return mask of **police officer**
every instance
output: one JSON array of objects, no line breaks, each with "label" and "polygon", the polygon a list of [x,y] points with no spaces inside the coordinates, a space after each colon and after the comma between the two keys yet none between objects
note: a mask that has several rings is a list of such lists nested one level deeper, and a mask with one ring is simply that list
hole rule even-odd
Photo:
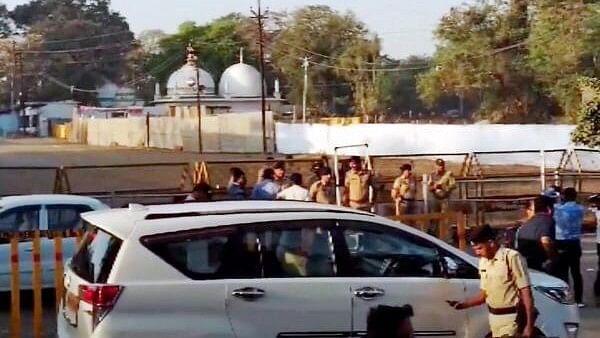
[{"label": "police officer", "polygon": [[319,175],[320,179],[311,185],[309,191],[309,199],[312,201],[323,204],[335,204],[336,202],[335,187],[332,178],[332,174],[331,169],[327,167],[322,167],[324,168],[320,168]]},{"label": "police officer", "polygon": [[433,198],[430,199],[430,212],[434,212],[436,213],[449,211],[449,203],[448,201],[451,193],[456,187],[456,181],[453,172],[447,169],[444,159],[436,159],[435,161],[436,169],[430,176],[428,184],[430,193]]},{"label": "police officer", "polygon": [[495,238],[494,232],[489,225],[484,225],[474,229],[470,238],[470,243],[476,255],[480,257],[479,267],[481,290],[479,294],[463,302],[446,301],[456,309],[460,310],[481,305],[486,303],[489,310],[489,321],[493,338],[508,337],[532,337],[534,333],[535,311],[528,269],[524,258],[515,250],[500,247]]},{"label": "police officer", "polygon": [[405,164],[401,166],[401,172],[400,176],[396,178],[393,184],[391,192],[391,198],[395,201],[396,207],[396,214],[399,215],[407,214],[408,215],[417,213],[415,200],[417,191],[417,183],[416,179],[412,173],[412,166],[409,164]]},{"label": "police officer", "polygon": [[354,155],[350,160],[350,170],[346,173],[344,185],[345,186],[344,193],[344,205],[348,206],[351,208],[366,211],[370,211],[371,203],[369,199],[369,189],[372,185],[372,175],[370,171],[363,169],[360,157]]}]

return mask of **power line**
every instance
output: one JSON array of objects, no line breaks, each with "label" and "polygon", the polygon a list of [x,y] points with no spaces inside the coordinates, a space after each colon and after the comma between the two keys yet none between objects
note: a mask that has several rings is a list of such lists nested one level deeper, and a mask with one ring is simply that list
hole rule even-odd
[{"label": "power line", "polygon": [[131,42],[123,42],[121,43],[114,43],[105,45],[101,45],[90,47],[73,49],[53,50],[25,50],[18,52],[24,54],[31,54],[35,55],[44,54],[64,54],[80,52],[99,50],[111,49],[112,48],[129,46],[135,43]]},{"label": "power line", "polygon": [[112,33],[107,33],[91,36],[79,38],[68,39],[43,41],[43,44],[54,44],[70,42],[77,42],[82,41],[91,40],[104,37],[114,36],[128,34],[133,34],[132,32],[128,30],[123,30],[125,31],[121,31]]}]

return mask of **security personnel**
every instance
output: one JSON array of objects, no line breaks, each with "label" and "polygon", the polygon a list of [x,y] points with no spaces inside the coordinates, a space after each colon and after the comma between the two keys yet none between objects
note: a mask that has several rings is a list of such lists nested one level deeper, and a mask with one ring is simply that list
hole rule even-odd
[{"label": "security personnel", "polygon": [[331,169],[327,167],[322,167],[324,168],[320,168],[319,175],[320,179],[311,185],[309,191],[309,199],[312,201],[323,204],[335,204],[336,202],[335,187],[333,183]]},{"label": "security personnel", "polygon": [[434,212],[436,213],[448,211],[449,205],[448,201],[451,193],[456,187],[456,181],[453,172],[447,169],[443,159],[435,159],[436,170],[430,175],[430,179],[428,183],[429,187],[429,191],[433,198],[430,199],[430,212]]},{"label": "security personnel", "polygon": [[372,175],[370,171],[362,169],[361,159],[357,156],[353,156],[350,160],[350,170],[346,173],[344,185],[344,205],[357,210],[370,211],[371,203],[369,199],[369,189],[372,185]]},{"label": "security personnel", "polygon": [[415,200],[417,192],[417,183],[416,179],[412,173],[412,166],[409,164],[405,164],[401,166],[401,175],[394,180],[391,192],[391,197],[395,202],[397,215],[408,215],[417,213]]},{"label": "security personnel", "polygon": [[487,303],[489,311],[489,321],[493,338],[510,337],[532,337],[534,333],[535,311],[529,275],[526,262],[522,256],[515,250],[500,247],[495,238],[494,232],[489,225],[484,225],[474,229],[470,238],[470,243],[476,255],[480,257],[479,267],[481,290],[479,294],[463,302],[446,301],[456,309],[460,310],[481,305]]}]

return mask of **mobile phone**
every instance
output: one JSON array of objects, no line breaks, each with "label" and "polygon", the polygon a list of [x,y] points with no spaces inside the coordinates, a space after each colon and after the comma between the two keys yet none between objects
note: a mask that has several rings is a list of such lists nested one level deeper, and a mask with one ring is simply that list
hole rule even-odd
[{"label": "mobile phone", "polygon": [[459,302],[458,301],[446,300],[446,304],[447,302],[451,307],[455,307]]}]

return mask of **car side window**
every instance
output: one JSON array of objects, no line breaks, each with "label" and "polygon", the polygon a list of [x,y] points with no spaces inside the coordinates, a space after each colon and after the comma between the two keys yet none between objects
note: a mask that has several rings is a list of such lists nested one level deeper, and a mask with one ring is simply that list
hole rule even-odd
[{"label": "car side window", "polygon": [[260,248],[262,267],[262,276],[266,278],[292,278],[315,277],[332,277],[336,275],[336,267],[333,246],[332,233],[328,226],[332,222],[317,220],[304,220],[300,221],[275,222],[262,225],[255,230],[247,230],[246,234],[255,239]]},{"label": "car side window", "polygon": [[258,249],[256,242],[234,229],[230,229],[202,231],[183,232],[174,234],[153,236],[143,238],[142,243],[166,262],[190,278],[197,280],[232,279],[255,278],[260,277],[260,261]]},{"label": "car side window", "polygon": [[92,210],[91,206],[85,205],[48,205],[46,206],[48,217],[48,230],[76,230],[81,228],[83,224],[80,214]]},{"label": "car side window", "polygon": [[346,275],[364,277],[443,277],[443,271],[437,248],[433,245],[415,236],[397,229],[377,224],[351,221],[343,222],[343,238],[347,256],[344,268]]},{"label": "car side window", "polygon": [[3,211],[0,215],[0,232],[21,232],[34,231],[39,229],[39,221],[40,205],[33,205],[31,206],[27,206],[17,207]]}]

